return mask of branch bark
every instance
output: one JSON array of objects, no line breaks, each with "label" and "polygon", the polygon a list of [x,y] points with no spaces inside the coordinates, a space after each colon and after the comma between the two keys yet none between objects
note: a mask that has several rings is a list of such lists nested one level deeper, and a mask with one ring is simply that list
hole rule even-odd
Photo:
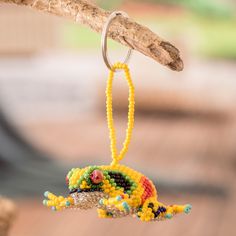
[{"label": "branch bark", "polygon": [[10,200],[0,197],[0,235],[2,236],[6,236],[10,227],[15,216],[15,212],[16,210],[14,205]]},{"label": "branch bark", "polygon": [[[166,41],[146,27],[139,24],[128,18],[119,15],[114,21],[110,28],[108,36],[114,40],[124,45],[132,48],[151,58],[175,71],[179,71],[183,70],[183,62],[180,57],[180,53],[178,49],[170,43]],[[88,26],[93,30],[100,33],[110,12],[104,10],[85,0],[0,0],[0,3],[13,3],[19,5],[25,5],[37,10],[46,12],[78,22]]]}]

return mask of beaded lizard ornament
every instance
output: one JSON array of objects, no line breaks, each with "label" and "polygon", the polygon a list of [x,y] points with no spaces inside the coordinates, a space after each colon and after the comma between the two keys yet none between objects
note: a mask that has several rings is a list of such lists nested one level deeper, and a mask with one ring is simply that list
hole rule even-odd
[{"label": "beaded lizard ornament", "polygon": [[[43,194],[47,198],[43,202],[45,206],[50,207],[54,210],[73,209],[88,209],[96,207],[100,218],[115,218],[127,216],[135,216],[144,221],[157,221],[172,218],[175,214],[183,212],[189,213],[191,209],[191,205],[165,205],[157,200],[157,192],[153,183],[144,175],[124,165],[119,164],[128,150],[129,145],[134,124],[134,88],[127,63],[118,63],[111,65],[106,54],[106,41],[104,39],[103,54],[106,63],[110,70],[106,90],[106,106],[108,127],[110,134],[112,161],[111,165],[95,166],[90,166],[83,168],[74,168],[67,174],[66,179],[70,192],[67,197],[57,196],[47,191]],[[112,86],[115,72],[123,70],[129,87],[128,126],[127,125],[126,136],[122,149],[119,154],[116,147],[116,134],[114,126],[112,106]],[[122,12],[114,12],[109,17],[103,34],[106,40],[107,29],[111,20],[119,14],[125,14]],[[132,52],[130,50],[127,59]]]}]

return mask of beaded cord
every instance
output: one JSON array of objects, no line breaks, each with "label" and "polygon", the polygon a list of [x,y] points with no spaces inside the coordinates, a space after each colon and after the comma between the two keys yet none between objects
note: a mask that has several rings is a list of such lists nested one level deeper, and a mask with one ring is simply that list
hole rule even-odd
[{"label": "beaded cord", "polygon": [[[106,102],[107,120],[110,136],[110,140],[111,144],[110,145],[112,157],[113,161],[112,161],[111,165],[116,165],[119,161],[123,159],[125,154],[127,153],[129,145],[131,140],[132,130],[134,126],[134,107],[135,103],[134,99],[135,95],[135,91],[134,87],[127,64],[122,63],[118,62],[113,65],[112,70],[110,70],[108,79],[107,83],[106,94]],[[128,122],[126,132],[126,136],[125,140],[123,144],[123,147],[119,154],[118,153],[116,146],[116,133],[114,125],[113,115],[112,100],[112,86],[114,77],[114,73],[118,70],[123,70],[129,87],[129,95],[128,102],[129,100],[128,111]]]}]

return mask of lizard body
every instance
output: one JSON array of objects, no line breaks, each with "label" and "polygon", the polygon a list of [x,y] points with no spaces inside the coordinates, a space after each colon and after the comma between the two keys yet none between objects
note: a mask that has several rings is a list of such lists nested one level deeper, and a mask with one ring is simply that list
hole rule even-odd
[{"label": "lizard body", "polygon": [[104,218],[113,218],[122,217],[130,215],[136,216],[143,221],[153,221],[169,219],[174,215],[182,212],[189,213],[191,209],[191,205],[165,205],[159,202],[156,189],[153,183],[143,174],[123,165],[117,164],[116,165],[98,166],[89,166],[81,169],[79,168],[74,168],[67,174],[66,179],[70,192],[69,196],[65,198],[61,196],[57,196],[49,192],[45,192],[45,196],[48,200],[44,200],[44,205],[50,207],[54,210],[60,210],[68,208],[72,208],[87,209],[95,207],[97,208],[99,217]]}]

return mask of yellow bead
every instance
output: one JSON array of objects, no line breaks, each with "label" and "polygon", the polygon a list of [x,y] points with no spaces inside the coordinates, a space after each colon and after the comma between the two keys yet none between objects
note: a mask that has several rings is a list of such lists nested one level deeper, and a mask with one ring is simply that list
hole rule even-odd
[{"label": "yellow bead", "polygon": [[[107,102],[106,100],[107,117],[108,127],[110,132],[111,148],[112,157],[113,161],[111,164],[114,165],[118,163],[123,158],[125,154],[128,150],[128,148],[131,138],[132,130],[134,126],[134,88],[131,77],[129,71],[129,69],[127,65],[123,63],[118,62],[113,65],[112,70],[110,70],[108,79],[107,83],[106,94]],[[114,75],[114,71],[118,70],[116,69],[123,69],[125,73],[126,80],[127,80],[129,88],[129,99],[128,97],[129,102],[128,109],[129,109],[128,114],[128,123],[126,133],[126,137],[124,142],[123,147],[119,154],[117,156],[116,141],[116,137],[113,118],[112,105],[112,86]]]}]

